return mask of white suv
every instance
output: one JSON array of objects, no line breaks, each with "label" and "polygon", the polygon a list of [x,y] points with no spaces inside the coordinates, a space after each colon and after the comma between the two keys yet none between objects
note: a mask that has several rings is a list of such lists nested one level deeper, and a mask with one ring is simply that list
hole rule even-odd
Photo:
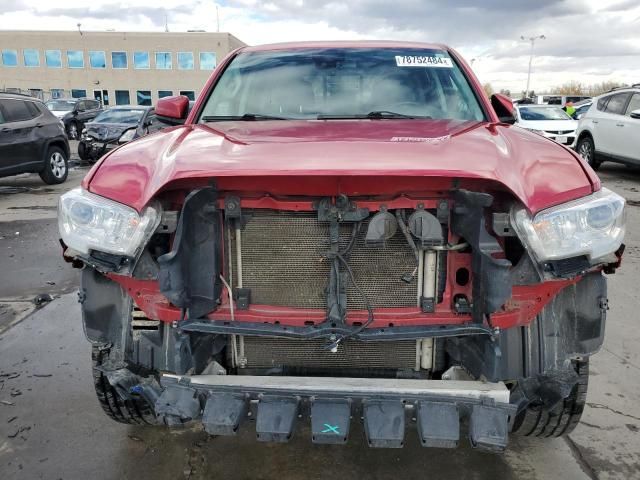
[{"label": "white suv", "polygon": [[640,165],[640,83],[632,86],[613,90],[594,99],[592,106],[580,119],[577,130],[578,138],[576,150],[594,169],[598,168],[603,161],[612,161],[629,165]]}]

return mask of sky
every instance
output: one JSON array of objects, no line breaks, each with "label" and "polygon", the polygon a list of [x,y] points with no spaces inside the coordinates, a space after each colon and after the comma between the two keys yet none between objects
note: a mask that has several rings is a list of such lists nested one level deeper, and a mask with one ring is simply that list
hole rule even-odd
[{"label": "sky", "polygon": [[164,31],[166,18],[170,32],[197,29],[216,31],[218,18],[221,31],[229,32],[250,45],[286,41],[359,39],[404,40],[445,43],[455,48],[469,61],[473,59],[473,68],[482,82],[489,82],[495,90],[504,89],[520,92],[525,90],[530,50],[530,43],[519,38],[545,35],[535,43],[530,88],[538,92],[548,91],[554,86],[573,80],[588,84],[611,80],[627,83],[640,83],[640,0],[346,0],[342,1],[302,0],[153,0],[1,0],[0,29],[57,30],[75,30],[80,22],[82,30]]}]

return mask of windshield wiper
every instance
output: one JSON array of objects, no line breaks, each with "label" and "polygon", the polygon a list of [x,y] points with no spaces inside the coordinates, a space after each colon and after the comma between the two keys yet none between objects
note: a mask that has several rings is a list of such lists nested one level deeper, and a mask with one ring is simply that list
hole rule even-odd
[{"label": "windshield wiper", "polygon": [[347,114],[343,115],[325,114],[321,114],[317,116],[317,120],[329,120],[352,119],[430,119],[433,117],[427,116],[420,116],[404,114],[385,110],[380,110],[378,111],[372,111],[366,114]]},{"label": "windshield wiper", "polygon": [[206,122],[221,121],[245,121],[268,120],[290,120],[289,118],[253,113],[246,113],[242,115],[231,115],[209,116],[205,116],[201,119]]}]

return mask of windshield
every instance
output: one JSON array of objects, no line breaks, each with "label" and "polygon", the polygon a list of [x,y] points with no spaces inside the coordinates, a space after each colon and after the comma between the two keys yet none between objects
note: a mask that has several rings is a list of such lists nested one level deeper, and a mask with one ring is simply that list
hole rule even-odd
[{"label": "windshield", "polygon": [[245,120],[363,118],[420,118],[474,120],[484,120],[484,114],[467,80],[453,60],[442,50],[420,49],[407,49],[332,48],[328,49],[302,49],[290,51],[249,52],[239,54],[225,70],[207,101],[198,121],[210,121],[236,119]]},{"label": "windshield", "polygon": [[133,124],[137,124],[144,114],[144,110],[140,109],[109,109],[111,110],[106,110],[97,115],[93,121],[93,123],[110,123]]},{"label": "windshield", "polygon": [[76,103],[75,101],[57,100],[53,101],[46,102],[46,106],[52,111],[72,111]]},{"label": "windshield", "polygon": [[532,121],[555,120],[571,120],[571,117],[559,107],[549,106],[551,107],[519,107],[519,110],[522,120]]}]

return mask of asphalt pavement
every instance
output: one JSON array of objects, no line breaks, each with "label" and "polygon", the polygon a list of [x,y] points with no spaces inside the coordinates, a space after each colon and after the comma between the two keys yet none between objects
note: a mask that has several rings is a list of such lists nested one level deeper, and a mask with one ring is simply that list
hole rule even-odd
[{"label": "asphalt pavement", "polygon": [[[172,433],[160,427],[145,428],[122,426],[111,421],[102,413],[92,389],[89,347],[83,335],[79,309],[76,302],[77,272],[61,260],[54,206],[60,193],[77,185],[88,168],[75,166],[66,184],[55,187],[44,186],[37,176],[29,175],[0,180],[0,479],[174,479],[183,478],[294,479],[355,478],[378,479],[424,478],[507,479],[640,479],[640,330],[637,326],[640,303],[640,171],[604,164],[601,174],[604,184],[628,198],[627,249],[622,270],[610,278],[610,305],[605,346],[592,360],[588,401],[582,424],[567,438],[549,440],[513,438],[506,454],[498,455],[472,449],[466,442],[456,450],[425,449],[420,447],[414,426],[410,428],[405,448],[398,450],[376,450],[365,446],[362,430],[356,426],[346,447],[311,444],[308,425],[301,424],[289,444],[265,444],[256,442],[250,425],[233,438],[211,438],[196,428]],[[32,303],[35,296],[43,302],[39,307]]]}]

